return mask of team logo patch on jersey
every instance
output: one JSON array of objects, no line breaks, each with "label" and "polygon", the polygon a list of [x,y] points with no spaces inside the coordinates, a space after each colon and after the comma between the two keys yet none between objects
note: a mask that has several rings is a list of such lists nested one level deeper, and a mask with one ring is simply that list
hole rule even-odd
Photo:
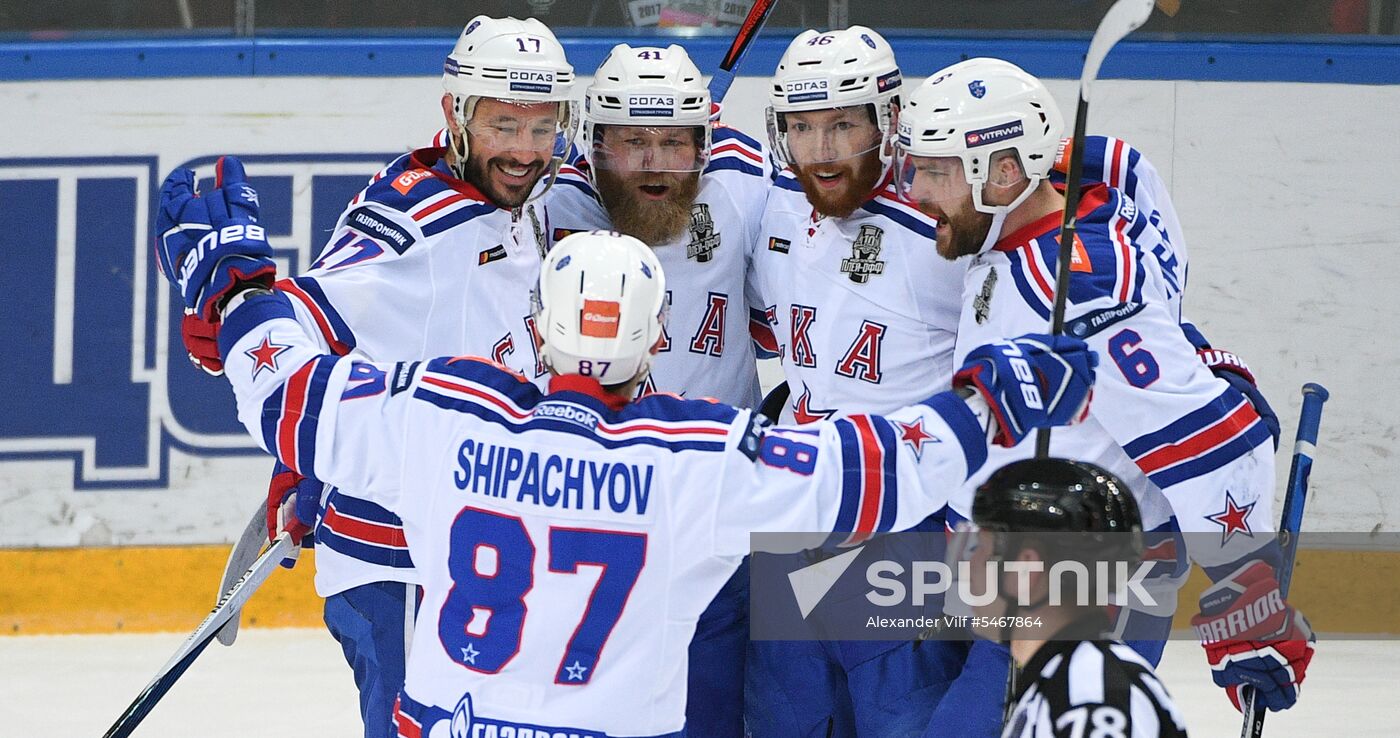
[{"label": "team logo patch on jersey", "polygon": [[1240,534],[1252,538],[1253,534],[1248,518],[1256,503],[1252,502],[1246,505],[1240,506],[1234,501],[1231,493],[1227,491],[1226,509],[1214,514],[1205,516],[1207,520],[1221,526],[1222,530],[1221,546],[1226,545],[1235,535]]},{"label": "team logo patch on jersey", "polygon": [[986,95],[986,89],[982,80],[974,80],[968,83],[969,92],[976,98],[981,99]]},{"label": "team logo patch on jersey", "polygon": [[923,418],[918,418],[912,423],[895,422],[899,430],[901,442],[909,444],[916,458],[920,460],[924,444],[928,443],[932,444],[941,443],[940,439],[926,431],[923,427]]},{"label": "team logo patch on jersey", "polygon": [[985,323],[989,316],[992,296],[998,280],[998,274],[996,268],[992,267],[984,281],[979,292],[973,303],[975,322],[979,325]]},{"label": "team logo patch on jersey", "polygon": [[886,263],[878,258],[882,245],[883,229],[872,225],[862,225],[852,247],[852,256],[841,261],[840,271],[847,274],[852,282],[863,284],[869,281],[870,276],[882,274]]},{"label": "team logo patch on jersey", "polygon": [[694,203],[692,206],[690,224],[691,239],[687,246],[686,252],[687,258],[693,258],[698,262],[702,263],[710,261],[713,257],[713,252],[720,246],[720,235],[715,231],[714,222],[710,214],[708,205],[703,203]]},{"label": "team logo patch on jersey", "polygon": [[615,301],[585,299],[580,316],[580,333],[584,336],[604,338],[615,338],[618,334],[620,315],[620,304]]},{"label": "team logo patch on jersey", "polygon": [[434,178],[430,171],[422,169],[413,169],[404,172],[397,176],[392,182],[392,187],[402,195],[408,195],[411,189],[424,180]]},{"label": "team logo patch on jersey", "polygon": [[483,266],[489,263],[506,258],[507,252],[503,245],[499,244],[479,252],[478,262],[479,266]]},{"label": "team logo patch on jersey", "polygon": [[790,253],[791,241],[776,237],[770,237],[768,241],[768,250],[784,254]]},{"label": "team logo patch on jersey", "polygon": [[278,370],[277,357],[285,351],[290,349],[290,345],[282,345],[271,342],[269,337],[265,336],[259,346],[245,351],[244,354],[255,361],[251,371],[252,378],[257,378],[264,368],[274,373]]}]

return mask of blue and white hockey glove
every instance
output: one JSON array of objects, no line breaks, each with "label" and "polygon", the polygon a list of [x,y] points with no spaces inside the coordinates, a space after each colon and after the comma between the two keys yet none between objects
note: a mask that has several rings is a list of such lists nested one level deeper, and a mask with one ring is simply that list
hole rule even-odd
[{"label": "blue and white hockey glove", "polygon": [[226,298],[250,283],[270,287],[275,277],[276,269],[263,227],[258,224],[259,206],[256,191],[247,184],[242,164],[236,157],[221,157],[216,167],[216,189],[202,197],[195,190],[195,173],[184,168],[172,172],[162,185],[156,221],[157,234],[155,248],[157,264],[161,271],[180,291],[186,308],[193,309],[200,318],[215,323],[219,320],[218,309]]},{"label": "blue and white hockey glove", "polygon": [[1083,341],[1072,337],[1029,334],[1015,339],[984,345],[968,354],[965,364],[954,376],[953,387],[971,387],[986,400],[998,424],[993,441],[999,446],[1012,447],[1036,429],[1069,424],[1082,420],[1087,414],[1097,357]]},{"label": "blue and white hockey glove", "polygon": [[1183,322],[1180,327],[1190,343],[1197,349],[1198,357],[1216,376],[1224,380],[1247,398],[1267,427],[1272,437],[1275,451],[1279,446],[1281,429],[1278,417],[1259,389],[1254,375],[1242,358],[1232,352],[1213,348],[1209,342],[1192,323]]}]

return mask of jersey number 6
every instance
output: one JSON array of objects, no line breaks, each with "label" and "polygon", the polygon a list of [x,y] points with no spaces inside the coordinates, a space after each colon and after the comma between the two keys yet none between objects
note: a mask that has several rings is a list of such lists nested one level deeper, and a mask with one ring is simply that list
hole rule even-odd
[{"label": "jersey number 6", "polygon": [[[454,584],[440,612],[438,630],[441,644],[452,659],[472,671],[497,674],[519,653],[527,609],[524,597],[533,589],[536,548],[520,518],[469,507],[461,510],[451,529],[448,565]],[[550,572],[576,574],[582,565],[602,568],[580,622],[568,643],[553,677],[556,684],[580,685],[589,683],[603,648],[619,618],[644,565],[647,542],[646,534],[551,526],[548,533]]]},{"label": "jersey number 6", "polygon": [[1133,329],[1125,329],[1109,338],[1107,346],[1110,355],[1129,384],[1139,389],[1148,387],[1160,378],[1160,368],[1154,356],[1146,349],[1136,349],[1142,342],[1142,336]]}]

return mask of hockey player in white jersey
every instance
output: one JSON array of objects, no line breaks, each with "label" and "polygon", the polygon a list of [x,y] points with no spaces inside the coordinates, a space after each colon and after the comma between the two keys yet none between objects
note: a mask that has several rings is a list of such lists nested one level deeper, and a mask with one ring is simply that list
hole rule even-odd
[{"label": "hockey player in white jersey", "polygon": [[[448,132],[443,146],[419,149],[394,160],[348,205],[311,270],[276,285],[290,299],[298,319],[318,336],[325,351],[368,359],[467,354],[485,356],[542,383],[546,374],[535,351],[529,294],[547,245],[547,217],[534,195],[554,177],[574,128],[573,72],[552,32],[538,21],[479,17],[468,23],[445,61],[441,105]],[[274,530],[279,509],[300,513],[285,520],[292,526],[315,525],[316,591],[326,599],[325,620],[355,673],[367,738],[392,735],[391,712],[404,672],[406,634],[412,627],[418,580],[399,518],[352,488],[328,489],[313,475],[280,467],[269,491],[269,524]],[[264,354],[275,365],[276,352]]]},{"label": "hockey player in white jersey", "polygon": [[[1079,226],[1070,260],[1065,332],[1086,338],[1102,355],[1095,409],[1087,423],[1052,435],[1052,454],[1095,462],[1124,479],[1138,495],[1146,529],[1219,534],[1219,545],[1193,545],[1189,554],[1230,597],[1203,597],[1201,622],[1225,622],[1252,607],[1281,602],[1269,560],[1276,551],[1252,534],[1273,529],[1273,451],[1268,430],[1247,398],[1203,365],[1179,325],[1179,301],[1174,299],[1153,252],[1161,245],[1161,233],[1120,190],[1102,186],[1085,188],[1077,215]],[[974,257],[966,279],[958,338],[959,355],[990,339],[1042,327],[1049,321],[1064,199],[1047,180],[1064,125],[1053,99],[1038,80],[1006,61],[974,58],[937,72],[909,96],[899,126],[899,184],[913,202],[939,220],[937,247],[949,259]],[[1216,680],[1238,705],[1238,686],[1252,683],[1272,710],[1292,705],[1312,651],[1305,620],[1284,603],[1288,628],[1275,634],[1225,628],[1230,642],[1206,645]],[[1028,444],[996,456],[1027,457],[1033,449]],[[954,500],[953,511],[967,514],[969,493]],[[1159,645],[1145,654],[1155,661],[1161,654]]]},{"label": "hockey player in white jersey", "polygon": [[[759,387],[751,327],[755,317],[762,332],[771,338],[759,301],[750,297],[750,261],[772,174],[768,155],[759,142],[729,127],[713,123],[711,99],[701,74],[682,47],[632,47],[622,43],[611,50],[585,92],[580,153],[575,166],[564,166],[555,187],[545,197],[554,236],[596,229],[614,230],[635,237],[652,247],[668,278],[668,318],[650,374],[639,389],[640,393],[667,392],[690,398],[712,398],[741,408],[757,405]],[[689,654],[686,738],[743,738],[743,706],[744,665],[748,642],[748,560],[732,576],[701,616]]]},{"label": "hockey player in white jersey", "polygon": [[[891,179],[889,135],[898,115],[903,83],[892,49],[876,31],[859,26],[831,32],[805,31],[790,43],[770,83],[767,115],[771,147],[786,166],[771,189],[754,258],[756,279],[779,345],[790,398],[783,416],[803,424],[844,413],[889,411],[914,401],[930,387],[950,386],[963,266],[941,259],[931,247],[935,222],[897,197]],[[992,735],[999,724],[996,686],[1005,672],[1006,652],[986,643],[928,642],[756,642],[751,645],[749,669],[749,726],[755,738],[922,734],[932,721],[949,735]],[[934,715],[935,707],[957,703],[957,718]],[[941,516],[924,522],[925,527],[941,529]],[[793,662],[814,664],[813,668],[791,669]]]},{"label": "hockey player in white jersey", "polygon": [[[664,273],[650,248],[627,236],[585,233],[559,243],[542,264],[536,295],[543,361],[553,374],[548,393],[490,360],[464,357],[393,363],[336,356],[300,321],[288,295],[239,282],[241,274],[268,270],[271,252],[257,224],[256,192],[236,179],[203,198],[192,195],[193,172],[181,170],[167,178],[158,215],[160,267],[190,306],[224,316],[220,344],[242,420],[258,443],[301,472],[362,493],[400,514],[423,581],[423,599],[405,683],[394,714],[400,736],[558,735],[603,736],[670,736],[683,727],[685,650],[699,613],[745,552],[750,529],[871,532],[905,528],[945,504],[946,491],[981,465],[988,437],[1011,444],[1036,428],[1070,421],[1085,413],[1095,357],[1075,338],[1024,337],[972,353],[967,368],[977,388],[940,393],[888,416],[855,416],[797,432],[766,428],[761,418],[727,405],[658,395],[630,400],[647,371],[664,323]],[[939,440],[916,453],[896,440],[897,424],[917,424]]]},{"label": "hockey player in white jersey", "polygon": [[622,43],[611,50],[585,92],[578,166],[564,166],[555,187],[545,196],[554,235],[604,228],[631,235],[653,247],[671,279],[667,332],[644,390],[670,392],[693,398],[709,397],[741,407],[754,406],[760,397],[754,350],[750,337],[749,265],[773,170],[761,143],[732,128],[711,122],[711,100],[702,76],[682,46],[634,48]]}]

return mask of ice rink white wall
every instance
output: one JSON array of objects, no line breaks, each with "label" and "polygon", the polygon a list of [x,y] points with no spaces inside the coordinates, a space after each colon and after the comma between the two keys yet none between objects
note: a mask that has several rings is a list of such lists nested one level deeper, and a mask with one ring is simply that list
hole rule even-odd
[{"label": "ice rink white wall", "polygon": [[[1343,531],[1400,530],[1400,496],[1390,491],[1400,474],[1400,399],[1400,229],[1400,197],[1395,193],[1400,150],[1400,87],[1270,83],[1104,81],[1098,85],[1088,131],[1125,138],[1148,154],[1169,183],[1187,234],[1191,263],[1186,312],[1217,343],[1248,359],[1284,423],[1285,444],[1278,461],[1281,488],[1303,381],[1320,381],[1330,388],[1306,528]],[[441,124],[437,78],[260,78],[0,83],[0,158],[156,156],[160,173],[192,158],[217,154],[393,152],[424,145]],[[173,450],[166,488],[74,491],[72,460],[0,461],[0,547],[230,542],[262,497],[269,461],[255,457],[202,458]],[[729,95],[724,121],[763,138],[764,80],[741,77]],[[24,270],[24,249],[0,234],[0,264],[6,270]],[[1066,111],[1074,110],[1075,82],[1050,82]],[[185,362],[180,347],[156,346],[154,362]],[[9,321],[54,306],[5,306]],[[313,233],[300,247],[320,248]]]}]

